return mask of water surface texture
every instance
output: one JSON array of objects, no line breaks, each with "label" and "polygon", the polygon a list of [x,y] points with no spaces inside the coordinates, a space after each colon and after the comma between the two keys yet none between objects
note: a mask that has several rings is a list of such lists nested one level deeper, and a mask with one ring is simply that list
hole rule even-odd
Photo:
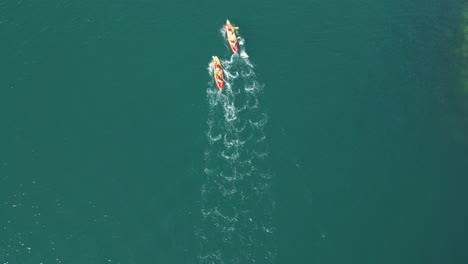
[{"label": "water surface texture", "polygon": [[[457,29],[461,22],[462,0],[388,1],[379,0],[205,1],[124,0],[72,1],[0,0],[0,263],[16,264],[151,263],[185,264],[380,263],[468,263],[468,218],[467,205],[468,141],[467,109],[457,97]],[[221,29],[226,19],[240,27],[240,55],[233,56]],[[213,82],[210,56],[217,55],[226,71],[226,89],[220,93]]]}]

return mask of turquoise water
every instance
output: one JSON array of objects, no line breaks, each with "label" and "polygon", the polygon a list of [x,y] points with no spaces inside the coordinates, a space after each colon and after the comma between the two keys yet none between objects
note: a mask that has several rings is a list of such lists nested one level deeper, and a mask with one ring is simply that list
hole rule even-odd
[{"label": "turquoise water", "polygon": [[[0,263],[352,263],[467,263],[467,223],[468,127],[455,94],[456,64],[452,52],[456,47],[457,10],[463,1],[285,1],[190,2],[186,1],[21,1],[0,1]],[[240,27],[242,56],[233,56],[222,36],[222,26],[226,18]],[[219,94],[210,73],[211,55],[219,56],[226,71],[227,88]]]}]

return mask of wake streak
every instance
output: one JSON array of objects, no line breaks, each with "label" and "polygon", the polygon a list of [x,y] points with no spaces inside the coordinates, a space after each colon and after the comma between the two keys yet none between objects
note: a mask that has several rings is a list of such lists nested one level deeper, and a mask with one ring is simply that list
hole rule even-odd
[{"label": "wake streak", "polygon": [[[221,93],[211,81],[207,91],[207,99],[209,106],[206,137],[209,143],[205,152],[205,166],[204,173],[206,178],[201,190],[202,195],[201,210],[203,216],[202,223],[197,233],[201,242],[202,250],[198,258],[199,262],[203,264],[214,263],[218,264],[225,263],[273,263],[276,255],[276,246],[274,242],[274,229],[272,223],[272,213],[275,205],[271,197],[270,183],[271,177],[267,164],[268,148],[264,131],[267,121],[267,114],[261,109],[258,96],[263,87],[257,82],[253,65],[248,61],[248,56],[241,46],[240,55],[232,55],[229,60],[221,61],[225,75],[225,88]],[[208,70],[211,75],[212,64],[210,64]]]}]

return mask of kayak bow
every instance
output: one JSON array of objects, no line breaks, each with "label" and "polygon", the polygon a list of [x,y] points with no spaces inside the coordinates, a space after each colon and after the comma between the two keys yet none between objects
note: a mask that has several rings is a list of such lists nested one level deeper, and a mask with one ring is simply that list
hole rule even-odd
[{"label": "kayak bow", "polygon": [[221,65],[220,61],[217,56],[212,56],[213,60],[213,70],[215,82],[220,91],[222,91],[224,86],[224,81],[222,65]]}]

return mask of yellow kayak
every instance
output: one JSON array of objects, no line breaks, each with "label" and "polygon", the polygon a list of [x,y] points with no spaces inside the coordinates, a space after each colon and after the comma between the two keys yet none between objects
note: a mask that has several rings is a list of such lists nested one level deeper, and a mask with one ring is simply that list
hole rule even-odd
[{"label": "yellow kayak", "polygon": [[238,51],[238,38],[235,33],[235,31],[237,28],[238,27],[233,27],[229,20],[226,20],[225,30],[226,30],[227,39],[232,51],[235,53],[239,52]]},{"label": "yellow kayak", "polygon": [[224,86],[224,82],[223,71],[221,63],[217,56],[213,56],[213,70],[215,82],[220,91],[222,91]]}]

